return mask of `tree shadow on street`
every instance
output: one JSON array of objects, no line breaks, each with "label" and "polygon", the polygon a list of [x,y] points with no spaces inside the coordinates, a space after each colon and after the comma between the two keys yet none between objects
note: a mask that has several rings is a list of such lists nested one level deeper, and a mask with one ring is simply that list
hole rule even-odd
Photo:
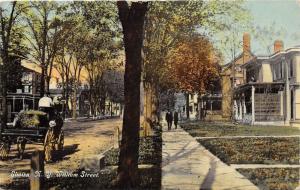
[{"label": "tree shadow on street", "polygon": [[74,144],[70,145],[64,146],[64,149],[60,151],[57,152],[58,156],[56,157],[60,159],[57,159],[57,161],[61,160],[65,160],[71,158],[68,156],[74,154],[74,153],[79,151],[81,149],[78,149],[79,144]]}]

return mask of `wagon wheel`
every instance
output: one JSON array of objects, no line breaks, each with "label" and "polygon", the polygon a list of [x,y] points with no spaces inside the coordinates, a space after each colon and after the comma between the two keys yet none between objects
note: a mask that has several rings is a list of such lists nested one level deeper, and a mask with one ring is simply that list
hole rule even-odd
[{"label": "wagon wheel", "polygon": [[8,158],[9,153],[10,149],[10,144],[9,142],[1,141],[0,142],[0,160],[4,160]]},{"label": "wagon wheel", "polygon": [[59,150],[63,150],[64,142],[64,133],[65,132],[61,131],[58,138],[57,142],[55,146],[55,149],[61,151]]},{"label": "wagon wheel", "polygon": [[55,137],[52,129],[49,129],[46,134],[44,142],[45,159],[46,162],[48,162],[52,160],[54,148],[55,140],[54,142],[55,138],[54,140]]}]

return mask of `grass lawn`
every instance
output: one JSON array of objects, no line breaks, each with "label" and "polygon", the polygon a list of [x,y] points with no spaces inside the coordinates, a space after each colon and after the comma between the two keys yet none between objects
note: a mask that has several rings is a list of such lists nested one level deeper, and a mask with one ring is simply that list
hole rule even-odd
[{"label": "grass lawn", "polygon": [[262,168],[258,169],[238,169],[239,172],[245,176],[253,183],[259,187],[259,189],[264,190],[274,189],[287,190],[294,190],[299,184],[299,168],[291,168],[287,169],[279,168]]},{"label": "grass lawn", "polygon": [[[262,126],[236,125],[229,123],[188,122],[181,125],[181,126],[194,137],[211,137],[234,136],[258,136],[256,137],[252,137],[228,139],[221,138],[207,139],[199,139],[198,141],[210,151],[224,162],[228,164],[299,164],[300,156],[300,137],[258,137],[261,136],[279,136],[300,135],[300,128],[276,126]],[[299,168],[260,168],[256,169],[236,169],[261,189],[264,190],[274,189],[289,190],[295,189],[299,184]]]},{"label": "grass lawn", "polygon": [[[144,137],[140,139],[139,154],[139,164],[152,164],[154,165],[158,164],[159,165],[161,161],[161,137],[159,136],[154,136],[150,137]],[[105,165],[108,166],[114,166],[118,165],[119,149],[112,149],[105,154]]]},{"label": "grass lawn", "polygon": [[275,138],[264,138],[257,137],[253,138],[247,138],[225,139],[199,139],[198,141],[215,155],[223,161],[228,164],[299,164],[299,153],[300,151],[299,147],[300,139],[296,137],[282,138],[277,137]]},{"label": "grass lawn", "polygon": [[296,135],[300,135],[300,129],[298,128],[293,127],[273,126],[261,126],[239,125],[241,124],[236,125],[231,123],[220,123],[200,122],[190,122],[186,123],[182,123],[181,126],[188,132],[193,136],[198,137],[209,137],[232,136],[273,136]]}]

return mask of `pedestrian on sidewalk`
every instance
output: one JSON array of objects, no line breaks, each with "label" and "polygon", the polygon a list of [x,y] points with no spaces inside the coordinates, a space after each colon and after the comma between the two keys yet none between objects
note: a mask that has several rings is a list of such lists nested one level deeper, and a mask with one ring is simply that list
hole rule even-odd
[{"label": "pedestrian on sidewalk", "polygon": [[171,130],[172,123],[173,117],[171,112],[169,110],[166,114],[166,119],[168,127],[168,130]]},{"label": "pedestrian on sidewalk", "polygon": [[165,119],[167,123],[168,129],[169,130],[170,130],[169,127],[169,110],[166,114]]},{"label": "pedestrian on sidewalk", "polygon": [[177,129],[178,119],[178,113],[176,110],[174,113],[174,121],[175,129]]},{"label": "pedestrian on sidewalk", "polygon": [[170,110],[169,113],[169,127],[171,131],[173,119],[173,114]]}]

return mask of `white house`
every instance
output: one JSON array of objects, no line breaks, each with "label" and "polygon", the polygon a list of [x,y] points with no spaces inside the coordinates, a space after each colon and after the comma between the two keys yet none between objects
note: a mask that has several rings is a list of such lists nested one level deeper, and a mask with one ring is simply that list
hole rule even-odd
[{"label": "white house", "polygon": [[283,50],[283,43],[277,40],[274,44],[274,54],[267,56],[256,56],[242,66],[245,71],[245,84],[237,87],[234,91],[234,104],[235,112],[234,116],[235,120],[245,123],[258,124],[267,124],[293,126],[300,126],[300,47],[296,47]]}]

